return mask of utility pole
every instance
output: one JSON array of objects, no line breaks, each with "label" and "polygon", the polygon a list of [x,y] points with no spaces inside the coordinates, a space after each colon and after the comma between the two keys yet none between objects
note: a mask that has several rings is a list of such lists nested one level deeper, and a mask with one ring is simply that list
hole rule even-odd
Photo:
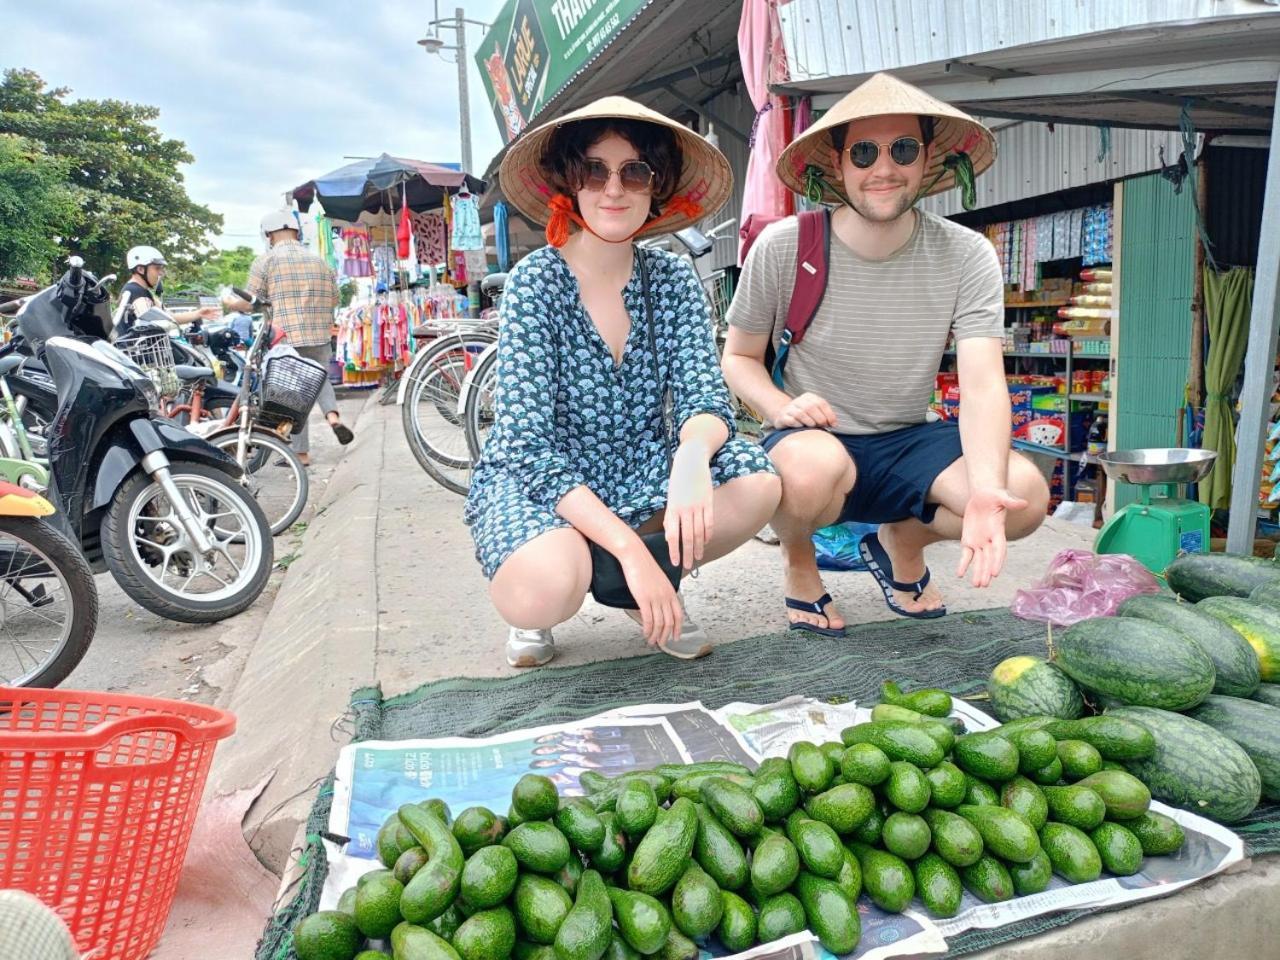
[{"label": "utility pole", "polygon": [[[460,158],[463,172],[474,176],[472,151],[468,72],[468,60],[465,30],[468,23],[487,29],[492,25],[483,22],[466,18],[464,8],[458,7],[453,18],[436,18],[427,25],[433,30],[430,34],[417,42],[430,54],[449,50],[455,53],[458,73],[459,126],[460,136]],[[455,45],[447,45],[438,37],[438,30],[441,26],[454,30],[457,39]]]}]

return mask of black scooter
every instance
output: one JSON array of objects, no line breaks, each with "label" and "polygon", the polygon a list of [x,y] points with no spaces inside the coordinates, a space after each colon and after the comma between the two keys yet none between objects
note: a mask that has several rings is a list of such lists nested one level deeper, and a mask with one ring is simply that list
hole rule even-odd
[{"label": "black scooter", "polygon": [[140,368],[104,340],[111,321],[106,288],[73,257],[71,267],[58,283],[30,298],[18,314],[19,330],[56,384],[57,406],[45,435],[51,464],[50,497],[58,508],[58,517],[95,570],[109,569],[126,592],[142,606],[170,619],[186,622],[215,622],[242,611],[255,601],[266,585],[273,564],[273,543],[265,515],[239,481],[242,471],[231,457],[153,411],[159,400],[154,382]]}]

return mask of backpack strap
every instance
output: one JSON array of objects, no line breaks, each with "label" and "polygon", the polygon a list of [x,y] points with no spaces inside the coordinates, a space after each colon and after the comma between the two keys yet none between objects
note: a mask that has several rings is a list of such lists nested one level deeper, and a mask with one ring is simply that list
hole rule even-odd
[{"label": "backpack strap", "polygon": [[772,366],[772,378],[775,385],[782,390],[783,369],[791,346],[801,342],[824,298],[828,279],[830,243],[830,211],[825,207],[816,211],[806,211],[797,215],[799,228],[795,277],[786,322]]}]

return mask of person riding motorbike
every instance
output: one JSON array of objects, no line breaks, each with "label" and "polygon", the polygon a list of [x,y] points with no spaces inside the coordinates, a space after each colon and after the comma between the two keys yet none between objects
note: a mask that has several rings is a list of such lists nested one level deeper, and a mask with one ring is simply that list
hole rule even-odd
[{"label": "person riding motorbike", "polygon": [[[122,287],[118,311],[117,333],[127,331],[133,324],[136,317],[152,306],[160,306],[163,293],[162,279],[167,264],[162,252],[153,246],[141,245],[130,248],[126,256],[126,264],[130,272],[130,278]],[[170,314],[176,323],[185,324],[207,319],[212,320],[219,319],[222,314],[218,308],[210,306],[188,311]]]}]

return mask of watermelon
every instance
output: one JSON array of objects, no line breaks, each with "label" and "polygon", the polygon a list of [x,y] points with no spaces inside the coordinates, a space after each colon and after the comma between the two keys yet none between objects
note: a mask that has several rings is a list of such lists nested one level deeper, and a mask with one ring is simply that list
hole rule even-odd
[{"label": "watermelon", "polygon": [[1068,628],[1056,641],[1056,664],[1083,688],[1110,700],[1127,704],[1175,710],[1187,709],[1200,703],[1211,691],[1216,680],[1213,662],[1200,646],[1179,632],[1168,627],[1129,617],[1101,617],[1083,620]]},{"label": "watermelon", "polygon": [[1280,609],[1280,581],[1267,581],[1254,588],[1248,595],[1248,599],[1266,606]]},{"label": "watermelon", "polygon": [[1053,664],[1034,656],[1015,656],[1002,661],[993,671],[988,683],[988,691],[993,710],[998,718],[1003,722],[1034,716],[1045,716],[1063,719],[1075,719],[1083,713],[1084,705],[1080,692],[1072,680]]},{"label": "watermelon", "polygon": [[1224,623],[1194,606],[1166,596],[1136,595],[1123,602],[1118,609],[1118,614],[1158,623],[1181,632],[1199,645],[1213,662],[1216,676],[1213,692],[1234,697],[1248,697],[1256,690],[1260,682],[1258,659],[1249,643],[1237,632]]},{"label": "watermelon", "polygon": [[1252,700],[1278,707],[1280,707],[1280,683],[1261,683],[1259,687],[1251,696]]},{"label": "watermelon", "polygon": [[1270,800],[1280,800],[1280,708],[1249,700],[1223,696],[1211,695],[1200,705],[1190,711],[1187,715],[1213,728],[1236,743],[1246,752],[1257,768],[1261,779],[1262,796]]},{"label": "watermelon", "polygon": [[1232,823],[1244,818],[1257,806],[1261,795],[1261,782],[1258,770],[1243,748],[1210,726],[1180,714],[1158,709],[1129,706],[1109,709],[1108,714],[1139,723],[1152,733],[1157,744],[1152,758],[1126,762],[1127,769],[1146,784],[1154,797],[1222,823]]},{"label": "watermelon", "polygon": [[1198,609],[1223,621],[1240,633],[1252,646],[1259,662],[1261,680],[1265,682],[1280,682],[1280,612],[1241,597],[1218,596],[1207,598],[1195,605]]},{"label": "watermelon", "polygon": [[1184,554],[1175,559],[1164,571],[1164,577],[1170,588],[1185,598],[1194,602],[1210,596],[1229,596],[1246,597],[1256,588],[1264,583],[1280,581],[1280,564],[1270,560],[1250,556],[1230,554]]}]

